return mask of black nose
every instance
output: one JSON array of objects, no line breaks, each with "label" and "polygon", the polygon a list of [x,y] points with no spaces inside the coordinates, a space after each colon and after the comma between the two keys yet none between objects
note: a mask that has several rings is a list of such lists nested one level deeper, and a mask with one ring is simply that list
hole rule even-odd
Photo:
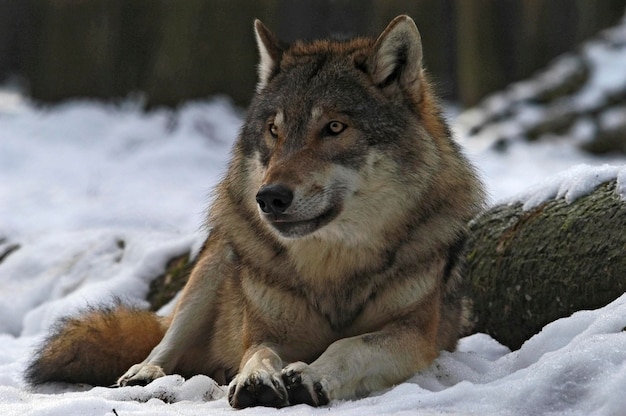
[{"label": "black nose", "polygon": [[256,196],[256,200],[260,208],[264,213],[269,214],[269,213],[278,214],[284,213],[287,208],[289,207],[293,200],[293,192],[285,186],[280,184],[276,185],[272,184],[273,185],[265,185],[261,187]]}]

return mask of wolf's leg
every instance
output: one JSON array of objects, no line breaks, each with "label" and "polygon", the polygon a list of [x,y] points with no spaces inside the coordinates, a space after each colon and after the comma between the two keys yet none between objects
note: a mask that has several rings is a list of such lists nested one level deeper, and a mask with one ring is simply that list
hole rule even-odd
[{"label": "wolf's leg", "polygon": [[207,247],[193,270],[189,281],[186,285],[174,311],[171,324],[160,343],[155,347],[144,361],[133,366],[117,380],[117,386],[136,385],[146,385],[155,379],[171,373],[175,370],[178,363],[190,346],[204,345],[208,351],[211,326],[215,317],[214,308],[219,304],[217,300],[221,283],[228,274],[233,272],[231,263],[228,259],[228,250],[208,250],[212,247]]},{"label": "wolf's leg", "polygon": [[155,347],[144,361],[131,367],[117,381],[117,386],[138,385],[146,385],[157,378],[173,372],[178,361],[191,342],[193,333],[199,331],[205,322],[201,317],[209,315],[206,311],[190,308],[187,304],[182,304],[175,314],[173,320],[164,337],[159,344]]},{"label": "wolf's leg", "polygon": [[281,377],[281,371],[284,362],[270,345],[262,345],[248,349],[242,360],[243,367],[239,373],[230,383],[228,399],[233,408],[242,408],[254,406],[284,407],[288,404],[288,396]]},{"label": "wolf's leg", "polygon": [[405,380],[418,370],[426,367],[439,355],[436,340],[436,316],[432,320],[434,324],[432,328],[419,328],[420,322],[416,322],[412,325],[394,325],[380,331],[338,340],[329,346],[319,358],[310,364],[297,362],[287,365],[281,373],[288,393],[290,404],[305,403],[314,406],[323,405],[334,399],[352,399],[363,396],[372,391],[387,388]]}]

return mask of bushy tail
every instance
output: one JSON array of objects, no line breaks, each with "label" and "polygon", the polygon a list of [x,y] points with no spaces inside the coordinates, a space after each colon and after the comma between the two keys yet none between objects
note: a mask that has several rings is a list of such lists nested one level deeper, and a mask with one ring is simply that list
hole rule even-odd
[{"label": "bushy tail", "polygon": [[33,386],[48,382],[84,383],[96,386],[110,386],[132,365],[143,361],[162,338],[166,329],[165,322],[151,312],[123,306],[117,306],[110,309],[101,310],[91,309],[78,318],[65,318],[55,325],[52,332],[39,348],[25,373],[25,380]]}]

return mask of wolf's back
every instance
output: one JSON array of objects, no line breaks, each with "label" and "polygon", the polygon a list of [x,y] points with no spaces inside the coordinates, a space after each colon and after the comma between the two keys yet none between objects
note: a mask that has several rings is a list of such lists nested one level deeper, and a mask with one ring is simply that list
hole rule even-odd
[{"label": "wolf's back", "polygon": [[92,309],[76,318],[66,318],[59,322],[37,352],[25,373],[26,381],[33,386],[52,381],[107,386],[116,382],[117,378],[132,365],[143,360],[158,343],[165,333],[166,325],[154,313],[124,306],[118,306],[111,309],[100,310]]}]

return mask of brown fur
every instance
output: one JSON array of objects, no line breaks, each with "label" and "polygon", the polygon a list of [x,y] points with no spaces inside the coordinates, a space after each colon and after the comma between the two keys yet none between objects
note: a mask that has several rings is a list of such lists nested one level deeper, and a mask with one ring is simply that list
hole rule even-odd
[{"label": "brown fur", "polygon": [[[137,354],[115,367],[121,385],[146,383],[165,374],[206,374],[223,383],[230,382],[229,402],[237,408],[259,405],[280,406],[299,403],[321,405],[333,399],[349,399],[398,383],[431,363],[441,349],[452,350],[469,325],[468,302],[460,292],[463,274],[461,256],[467,222],[476,215],[483,201],[482,187],[452,138],[421,65],[421,42],[413,21],[405,16],[394,19],[378,39],[359,38],[348,42],[322,41],[281,45],[259,21],[255,24],[261,59],[257,94],[252,102],[225,179],[218,185],[208,221],[212,231],[178,303],[165,336],[145,358],[122,375],[119,367],[138,362]],[[59,379],[97,383],[103,379],[81,367],[100,356],[100,349],[119,351],[117,362],[128,356],[138,338],[152,346],[162,333],[147,335],[148,327],[134,328],[131,335],[109,334],[106,326],[95,337],[81,326],[98,327],[98,314],[64,325],[43,348],[29,371],[31,383]],[[67,344],[84,344],[81,354],[55,354]],[[51,370],[71,361],[71,375],[59,377]],[[128,318],[124,310],[114,312],[121,321]]]}]

